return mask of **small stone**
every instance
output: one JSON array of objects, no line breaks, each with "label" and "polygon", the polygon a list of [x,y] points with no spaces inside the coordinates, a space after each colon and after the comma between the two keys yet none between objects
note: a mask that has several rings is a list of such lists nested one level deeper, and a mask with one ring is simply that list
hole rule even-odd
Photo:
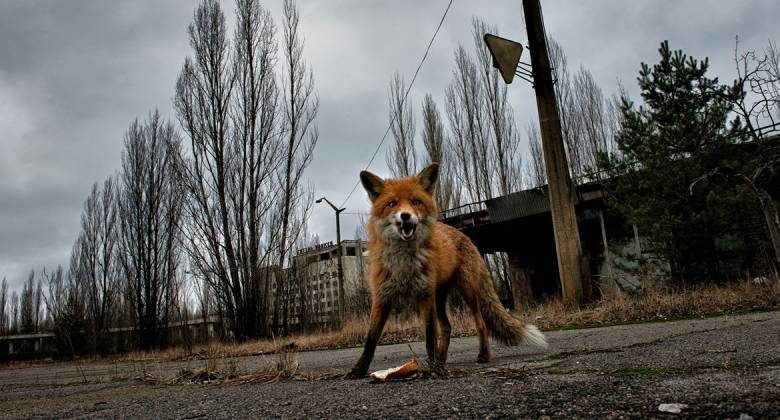
[{"label": "small stone", "polygon": [[681,413],[681,411],[688,408],[688,404],[676,403],[663,403],[658,406],[658,410],[662,412],[677,414]]}]

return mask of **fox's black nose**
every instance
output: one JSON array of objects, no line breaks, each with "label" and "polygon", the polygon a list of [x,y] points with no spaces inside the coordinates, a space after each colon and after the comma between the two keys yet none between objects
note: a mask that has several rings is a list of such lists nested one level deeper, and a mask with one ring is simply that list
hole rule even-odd
[{"label": "fox's black nose", "polygon": [[404,222],[408,221],[411,217],[411,214],[406,212],[402,212],[400,216],[402,221]]}]

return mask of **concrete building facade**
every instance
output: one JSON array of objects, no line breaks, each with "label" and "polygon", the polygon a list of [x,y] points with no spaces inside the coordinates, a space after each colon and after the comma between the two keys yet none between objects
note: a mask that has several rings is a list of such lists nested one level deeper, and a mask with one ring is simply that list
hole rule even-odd
[{"label": "concrete building facade", "polygon": [[[339,306],[338,246],[332,242],[327,242],[299,250],[293,259],[288,275],[296,282],[296,287],[286,296],[290,309],[290,324],[295,325],[304,322],[310,326],[334,323],[338,320]],[[367,245],[365,241],[357,240],[342,240],[343,253],[342,260],[346,312],[367,288],[367,264],[366,255]],[[273,295],[279,296],[278,292]]]}]

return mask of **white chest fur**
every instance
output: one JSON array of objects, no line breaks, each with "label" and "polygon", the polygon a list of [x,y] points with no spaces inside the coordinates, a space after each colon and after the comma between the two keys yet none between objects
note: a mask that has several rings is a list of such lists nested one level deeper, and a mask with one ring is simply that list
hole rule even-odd
[{"label": "white chest fur", "polygon": [[428,253],[426,249],[413,242],[393,241],[384,248],[380,257],[380,261],[387,276],[381,284],[378,291],[384,301],[389,302],[399,299],[411,299],[418,300],[427,295],[429,282],[424,270],[424,266],[428,259]]}]

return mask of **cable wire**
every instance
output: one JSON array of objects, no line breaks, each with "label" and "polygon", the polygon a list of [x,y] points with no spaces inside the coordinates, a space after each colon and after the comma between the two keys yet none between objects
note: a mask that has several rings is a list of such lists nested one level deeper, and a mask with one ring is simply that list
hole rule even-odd
[{"label": "cable wire", "polygon": [[[451,7],[453,0],[450,0],[441,18],[435,31],[428,44],[424,54],[421,59],[416,69],[402,100],[402,107],[406,102],[409,94],[422,67],[428,56],[430,50],[440,30]],[[367,170],[373,162],[384,143],[395,121],[395,116],[394,114],[378,145],[372,155],[364,170]],[[343,207],[355,191],[361,181],[358,180],[339,207]]]}]

